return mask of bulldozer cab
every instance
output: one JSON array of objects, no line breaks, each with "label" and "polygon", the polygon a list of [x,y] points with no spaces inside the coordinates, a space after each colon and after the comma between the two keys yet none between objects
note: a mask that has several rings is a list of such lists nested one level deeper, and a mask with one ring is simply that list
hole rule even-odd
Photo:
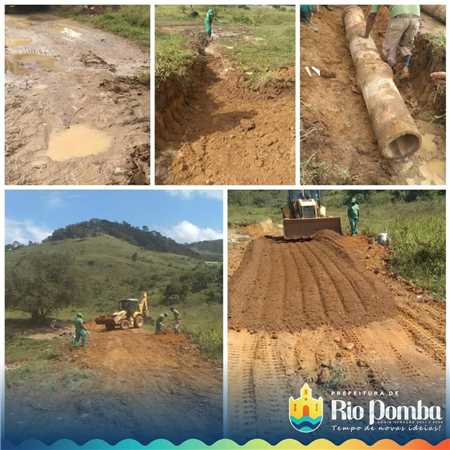
[{"label": "bulldozer cab", "polygon": [[139,311],[139,301],[136,299],[125,299],[120,301],[119,302],[119,309],[122,310],[133,313],[137,311]]},{"label": "bulldozer cab", "polygon": [[300,218],[314,218],[318,217],[317,204],[317,202],[313,199],[304,200],[298,199],[300,200],[297,200],[298,211],[300,216]]}]

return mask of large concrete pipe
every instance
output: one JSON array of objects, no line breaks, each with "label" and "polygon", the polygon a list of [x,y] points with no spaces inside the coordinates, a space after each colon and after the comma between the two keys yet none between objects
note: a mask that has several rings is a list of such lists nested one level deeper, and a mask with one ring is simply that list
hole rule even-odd
[{"label": "large concrete pipe", "polygon": [[344,22],[346,34],[352,58],[356,69],[357,81],[364,98],[381,153],[385,158],[394,159],[403,158],[416,152],[421,146],[422,138],[393,80],[393,72],[389,65],[382,60],[372,38],[363,39],[366,23],[364,14],[361,8],[357,6],[350,6],[344,9]]},{"label": "large concrete pipe", "polygon": [[429,15],[445,24],[446,22],[446,6],[444,5],[421,5],[421,10],[425,12]]}]

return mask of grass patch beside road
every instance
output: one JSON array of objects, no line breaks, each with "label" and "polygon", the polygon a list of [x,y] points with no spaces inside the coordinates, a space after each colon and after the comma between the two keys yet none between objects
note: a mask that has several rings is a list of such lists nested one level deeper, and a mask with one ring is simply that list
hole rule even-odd
[{"label": "grass patch beside road", "polygon": [[[250,82],[257,84],[261,84],[274,78],[276,71],[282,67],[295,67],[295,7],[249,6],[214,6],[216,15],[213,25],[213,33],[220,33],[214,42],[225,56],[232,60],[239,69],[245,73]],[[156,8],[156,25],[157,29],[156,38],[157,67],[156,72],[156,77],[167,78],[172,73],[183,76],[183,70],[191,61],[194,54],[190,49],[189,34],[203,32],[203,23],[208,7],[196,5],[193,9],[186,6],[158,6]],[[198,16],[190,15],[195,10]]]},{"label": "grass patch beside road", "polygon": [[70,5],[72,6],[59,6],[51,12],[59,13],[64,16],[72,18],[81,22],[88,23],[98,28],[114,33],[131,40],[137,43],[148,50],[149,49],[150,27],[150,7],[145,5],[123,5],[119,7],[106,6],[101,8],[98,13],[89,13],[81,6]]}]

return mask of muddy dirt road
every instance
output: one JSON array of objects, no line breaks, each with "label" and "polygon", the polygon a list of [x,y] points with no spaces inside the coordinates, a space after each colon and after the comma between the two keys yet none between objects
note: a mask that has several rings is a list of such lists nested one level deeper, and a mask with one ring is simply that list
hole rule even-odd
[{"label": "muddy dirt road", "polygon": [[143,74],[149,71],[147,53],[127,40],[73,21],[46,14],[12,15],[6,16],[6,181],[10,184],[148,184],[149,164],[149,88]]},{"label": "muddy dirt road", "polygon": [[[220,45],[221,33],[219,29],[216,42],[207,46],[200,70],[193,74],[193,87],[188,97],[179,98],[159,115],[160,119],[157,129],[157,146],[156,161],[157,181],[162,184],[292,184],[295,180],[295,159],[294,154],[295,132],[295,103],[293,81],[296,72],[292,67],[280,70],[271,86],[260,92],[250,90],[241,73],[223,55]],[[166,95],[174,96],[173,92]]]},{"label": "muddy dirt road", "polygon": [[288,400],[291,395],[297,397],[303,382],[308,382],[315,392],[327,400],[334,389],[368,390],[375,391],[399,390],[400,395],[393,402],[410,401],[417,398],[436,404],[442,404],[444,399],[445,363],[445,307],[443,302],[435,301],[424,292],[386,270],[384,248],[362,237],[350,238],[327,231],[318,233],[313,241],[288,243],[272,238],[262,237],[230,247],[230,264],[235,270],[230,279],[229,366],[229,429],[231,435],[240,436],[244,433],[250,438],[255,436],[280,437],[295,433],[288,422]]},{"label": "muddy dirt road", "polygon": [[[49,441],[64,437],[80,442],[97,437],[113,442],[132,436],[144,443],[157,438],[164,437],[178,443],[190,437],[201,436],[205,439],[218,439],[222,430],[222,368],[202,358],[194,345],[183,335],[155,335],[145,330],[107,331],[102,327],[91,324],[88,349],[68,349],[70,343],[64,343],[67,354],[61,362],[61,372],[70,371],[71,379],[46,398],[41,398],[45,394],[43,389],[31,392],[29,385],[25,396],[15,391],[15,402],[8,405],[6,417],[8,432],[24,437],[32,435],[37,439],[46,436]],[[80,378],[77,373],[93,373],[92,378]],[[32,425],[23,418],[33,416]],[[58,424],[49,430],[48,423]]]},{"label": "muddy dirt road", "polygon": [[[435,108],[436,89],[431,86],[429,75],[434,67],[441,66],[443,71],[446,63],[437,56],[435,61],[430,61],[431,56],[420,43],[425,33],[441,33],[443,25],[430,17],[424,17],[422,29],[417,39],[416,52],[413,58],[412,79],[396,83],[423,137],[422,148],[412,157],[399,161],[386,160],[381,157],[363,97],[357,85],[355,70],[346,40],[342,18],[343,8],[335,6],[332,11],[322,8],[312,19],[313,27],[301,25],[301,116],[302,120],[301,155],[302,181],[307,184],[445,184],[445,126],[435,117],[439,115]],[[380,51],[388,19],[386,10],[378,15],[373,35]],[[322,72],[321,77],[306,72],[306,66],[319,68]]]}]

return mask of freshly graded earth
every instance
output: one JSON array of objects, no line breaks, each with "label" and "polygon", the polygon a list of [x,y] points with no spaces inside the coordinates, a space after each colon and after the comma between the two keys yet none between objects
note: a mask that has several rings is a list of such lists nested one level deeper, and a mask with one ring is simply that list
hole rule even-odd
[{"label": "freshly graded earth", "polygon": [[6,183],[11,184],[42,184],[55,185],[82,184],[86,185],[123,184],[149,184],[149,87],[144,74],[149,71],[148,54],[133,43],[110,33],[48,14],[7,15],[6,20]]},{"label": "freshly graded earth", "polygon": [[[386,268],[386,249],[362,236],[355,237],[341,236],[331,231],[319,232],[308,242],[286,242],[276,235],[253,234],[249,226],[241,232],[249,234],[250,240],[229,245],[229,335],[228,339],[229,431],[231,436],[265,437],[272,439],[296,435],[287,418],[289,396],[297,397],[303,383],[308,382],[317,396],[329,399],[333,390],[380,391],[399,390],[399,396],[387,401],[394,404],[408,404],[415,399],[422,399],[425,403],[440,405],[444,404],[445,370],[445,302],[436,299]],[[356,404],[362,400],[349,396]]]}]

